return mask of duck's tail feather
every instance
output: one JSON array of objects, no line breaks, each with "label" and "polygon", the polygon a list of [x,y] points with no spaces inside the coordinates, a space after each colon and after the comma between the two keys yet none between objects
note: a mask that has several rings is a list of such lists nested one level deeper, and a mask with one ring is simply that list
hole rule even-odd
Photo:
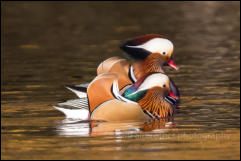
[{"label": "duck's tail feather", "polygon": [[89,83],[85,84],[75,85],[67,85],[66,88],[73,92],[80,98],[88,97],[87,96],[87,90]]},{"label": "duck's tail feather", "polygon": [[69,100],[68,101],[61,103],[58,104],[54,106],[53,107],[65,114],[66,118],[77,119],[84,120],[88,120],[89,118],[89,109],[88,102],[87,98],[83,98],[79,99]]}]

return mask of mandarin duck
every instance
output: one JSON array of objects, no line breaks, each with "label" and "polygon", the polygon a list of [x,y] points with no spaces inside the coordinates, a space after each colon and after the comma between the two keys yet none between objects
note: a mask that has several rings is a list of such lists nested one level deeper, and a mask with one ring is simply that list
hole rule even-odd
[{"label": "mandarin duck", "polygon": [[[147,120],[157,118],[163,118],[172,117],[174,113],[176,108],[174,104],[167,99],[169,97],[176,99],[179,97],[172,93],[170,87],[170,80],[167,75],[160,73],[149,73],[145,75],[139,79],[133,84],[128,88],[123,91],[120,91],[118,85],[119,78],[117,73],[104,73],[99,75],[88,85],[87,92],[87,97],[82,97],[76,100],[71,100],[64,103],[61,103],[53,107],[59,110],[65,114],[67,118],[75,118],[83,120],[100,120],[109,121],[132,120]],[[75,93],[79,92],[75,88]]]},{"label": "mandarin duck", "polygon": [[[151,72],[157,72],[164,73],[164,66],[169,66],[177,70],[179,67],[174,63],[173,58],[173,47],[174,49],[173,43],[162,35],[154,34],[149,34],[140,36],[126,42],[120,48],[131,57],[136,61],[132,65],[125,59],[117,57],[112,57],[104,61],[98,66],[97,71],[97,76],[103,73],[107,73],[112,72],[118,74],[118,81],[120,90],[124,90],[137,81],[138,79]],[[86,96],[86,91],[88,84],[82,84],[80,85],[68,86],[66,87],[80,96],[78,97],[83,96],[82,97]],[[177,87],[170,78],[170,87],[172,92],[177,96],[179,100],[171,99],[169,100],[178,105],[180,101],[180,96],[179,91]],[[83,93],[75,92],[76,91],[83,91]]]}]

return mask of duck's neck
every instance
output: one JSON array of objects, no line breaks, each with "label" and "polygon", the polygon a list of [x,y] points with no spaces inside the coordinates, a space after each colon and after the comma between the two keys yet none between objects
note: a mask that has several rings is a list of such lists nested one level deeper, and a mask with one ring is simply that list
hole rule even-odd
[{"label": "duck's neck", "polygon": [[147,58],[142,61],[137,62],[133,63],[133,71],[135,76],[137,80],[139,79],[148,73],[155,72],[165,73],[163,67],[163,65],[159,58],[157,56],[159,55],[155,55],[151,54],[151,55],[147,57]]}]

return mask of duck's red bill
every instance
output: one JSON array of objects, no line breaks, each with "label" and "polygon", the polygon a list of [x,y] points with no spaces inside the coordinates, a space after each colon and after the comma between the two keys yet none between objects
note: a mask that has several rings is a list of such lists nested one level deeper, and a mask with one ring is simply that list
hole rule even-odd
[{"label": "duck's red bill", "polygon": [[167,62],[168,65],[176,70],[180,69],[179,68],[179,67],[172,59],[168,59],[170,60]]},{"label": "duck's red bill", "polygon": [[171,93],[170,91],[169,96],[177,100],[180,98],[177,96],[172,92]]}]

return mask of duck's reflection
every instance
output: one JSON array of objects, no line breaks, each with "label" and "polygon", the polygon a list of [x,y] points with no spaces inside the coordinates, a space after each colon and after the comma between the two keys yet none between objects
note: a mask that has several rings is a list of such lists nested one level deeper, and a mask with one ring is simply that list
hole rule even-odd
[{"label": "duck's reflection", "polygon": [[156,130],[159,132],[165,132],[169,129],[174,127],[175,125],[172,118],[167,118],[169,119],[159,119],[153,120],[146,122],[136,122],[132,121],[126,122],[116,122],[94,121],[85,121],[73,119],[67,119],[63,120],[57,124],[56,128],[57,134],[61,136],[72,137],[86,137],[90,136],[111,135],[132,134],[144,132],[150,132]]}]

